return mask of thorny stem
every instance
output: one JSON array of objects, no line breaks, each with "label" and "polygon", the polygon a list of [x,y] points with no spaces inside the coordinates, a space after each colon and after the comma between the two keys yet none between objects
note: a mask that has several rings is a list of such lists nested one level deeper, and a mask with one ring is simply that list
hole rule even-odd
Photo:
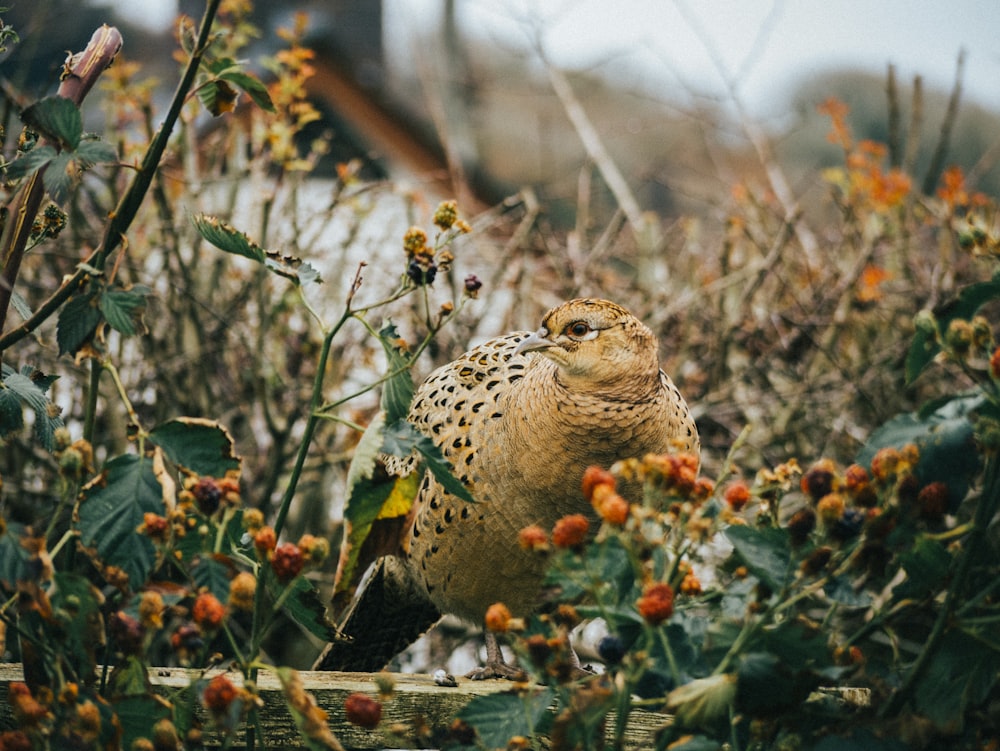
[{"label": "thorny stem", "polygon": [[983,493],[976,508],[973,527],[961,551],[958,566],[945,594],[945,599],[924,645],[900,687],[883,707],[881,717],[891,717],[897,714],[910,699],[936,653],[952,619],[956,606],[956,601],[964,592],[968,575],[986,538],[986,527],[996,513],[1000,497],[1000,456],[994,455],[989,458],[986,468]]},{"label": "thorny stem", "polygon": [[176,90],[169,109],[128,189],[111,215],[100,245],[27,320],[0,337],[0,352],[28,336],[61,307],[95,269],[101,270],[110,254],[118,247],[136,216],[156,173],[171,133],[185,103],[185,95],[191,89],[209,42],[211,27],[221,0],[208,0],[199,31],[197,42]]}]

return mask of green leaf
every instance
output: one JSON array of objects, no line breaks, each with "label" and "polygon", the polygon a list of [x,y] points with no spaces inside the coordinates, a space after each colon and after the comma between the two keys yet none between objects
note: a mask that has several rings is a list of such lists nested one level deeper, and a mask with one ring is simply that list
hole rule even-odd
[{"label": "green leaf", "polygon": [[238,70],[232,70],[218,74],[220,78],[235,85],[246,93],[258,107],[268,112],[276,112],[275,107],[265,85],[254,76]]},{"label": "green leaf", "polygon": [[49,164],[59,153],[53,146],[39,146],[20,156],[14,161],[5,166],[8,180],[15,180],[26,176]]},{"label": "green leaf", "polygon": [[136,530],[143,522],[143,514],[147,512],[164,515],[166,510],[162,499],[162,488],[154,472],[151,459],[132,455],[122,455],[109,460],[99,478],[84,488],[78,508],[78,528],[83,546],[95,549],[98,557],[106,565],[118,566],[126,572],[133,589],[141,587],[156,564],[156,552],[152,542]]},{"label": "green leaf", "polygon": [[453,474],[451,465],[431,439],[419,432],[415,426],[404,420],[398,420],[384,429],[383,453],[401,457],[407,457],[414,450],[420,454],[426,468],[431,471],[437,481],[449,493],[465,501],[474,502],[475,500],[469,491]]},{"label": "green leaf", "polygon": [[914,698],[916,711],[930,719],[939,729],[953,732],[961,726],[968,707],[982,704],[1000,679],[1000,653],[983,647],[983,643],[956,628],[947,632],[936,649],[924,676],[917,684]]},{"label": "green leaf", "polygon": [[348,469],[347,484],[347,499],[344,509],[344,533],[338,567],[336,587],[338,592],[353,586],[357,564],[362,550],[362,546],[370,531],[372,526],[395,487],[396,481],[384,473],[376,474],[379,452],[383,439],[384,414],[379,412],[363,433]]},{"label": "green leaf", "polygon": [[6,527],[0,537],[0,591],[4,591],[4,598],[9,597],[15,590],[17,581],[25,576],[25,565],[30,557],[28,550],[20,544],[25,528],[23,524],[15,522],[7,522]]},{"label": "green leaf", "polygon": [[398,344],[400,337],[396,327],[388,321],[377,334],[386,356],[388,373],[392,374],[384,384],[381,399],[381,407],[385,414],[387,423],[392,424],[406,417],[414,394],[414,387],[409,368],[411,358],[408,352]]},{"label": "green leaf", "polygon": [[205,588],[223,602],[227,600],[229,593],[231,568],[212,556],[201,556],[191,569],[192,579],[198,589]]},{"label": "green leaf", "polygon": [[68,98],[59,96],[51,96],[42,99],[26,108],[21,114],[21,120],[33,129],[58,142],[63,148],[76,149],[80,141],[83,131],[82,115],[76,104]]},{"label": "green leaf", "polygon": [[98,164],[114,163],[118,161],[118,155],[116,149],[110,144],[96,139],[94,140],[83,140],[75,151],[75,155],[81,167],[86,169]]},{"label": "green leaf", "polygon": [[235,108],[236,101],[238,94],[235,89],[223,80],[212,80],[201,85],[197,90],[197,95],[206,109],[214,116],[218,116],[227,112],[232,112]]},{"label": "green leaf", "polygon": [[201,214],[197,214],[193,220],[196,229],[205,240],[225,252],[245,257],[263,264],[266,257],[264,249],[251,240],[245,233],[239,231],[230,225],[216,218]]},{"label": "green leaf", "polygon": [[920,536],[915,540],[913,545],[899,554],[900,562],[907,575],[905,580],[893,588],[893,595],[897,600],[908,599],[919,599],[938,592],[945,586],[950,574],[952,558],[946,547],[939,541],[926,536]]},{"label": "green leaf", "polygon": [[100,296],[99,308],[105,319],[112,328],[128,337],[137,334],[136,320],[141,321],[141,313],[145,309],[148,297],[151,293],[151,289],[143,285],[135,285],[127,289],[106,289]]},{"label": "green leaf", "polygon": [[161,424],[149,432],[151,441],[161,447],[168,458],[174,463],[199,475],[215,477],[224,477],[229,470],[240,470],[241,459],[234,454],[234,442],[229,432],[215,421],[200,418],[180,417]]},{"label": "green leaf", "polygon": [[[319,591],[311,581],[301,576],[296,578],[292,584],[292,592],[285,601],[282,611],[310,633],[325,642],[332,642],[337,638],[338,634],[335,627],[328,618],[326,604],[320,597]],[[274,577],[269,578],[276,581]]]},{"label": "green leaf", "polygon": [[96,673],[97,651],[104,632],[101,611],[103,597],[89,580],[78,574],[67,572],[55,572],[49,595],[55,616],[54,623],[49,626],[50,635],[58,638],[60,654],[66,658],[80,677],[92,676]]},{"label": "green leaf", "polygon": [[47,377],[30,366],[23,367],[21,372],[16,372],[4,365],[3,374],[3,381],[0,385],[0,435],[6,435],[23,427],[23,405],[30,407],[35,414],[34,427],[34,434],[38,443],[51,451],[55,429],[63,425],[58,408],[50,401],[45,392],[56,377]]},{"label": "green leaf", "polygon": [[755,528],[747,526],[730,526],[723,532],[733,545],[736,552],[752,574],[765,583],[775,592],[780,591],[786,584],[792,572],[790,566],[791,554],[787,533],[784,529],[766,528]]},{"label": "green leaf", "polygon": [[75,354],[91,337],[102,319],[100,303],[94,290],[88,289],[82,293],[74,296],[61,308],[58,319],[56,340],[59,348],[59,354]]},{"label": "green leaf", "polygon": [[194,217],[193,221],[198,232],[208,242],[226,252],[242,256],[263,264],[270,271],[289,280],[297,286],[322,282],[319,273],[314,267],[298,258],[262,248],[245,234],[215,217],[199,214]]},{"label": "green leaf", "polygon": [[53,201],[58,204],[64,204],[69,197],[71,191],[78,181],[79,171],[79,166],[72,151],[67,150],[59,153],[50,161],[48,167],[43,174],[43,183],[46,190]]},{"label": "green leaf", "polygon": [[122,729],[122,737],[119,745],[114,747],[125,749],[138,748],[132,743],[138,739],[143,738],[148,740],[152,735],[153,727],[160,719],[172,719],[172,708],[168,702],[155,694],[150,693],[145,695],[129,695],[113,700],[113,705]]},{"label": "green leaf", "polygon": [[546,688],[531,694],[523,696],[512,693],[498,693],[474,697],[456,716],[470,725],[476,730],[483,745],[488,748],[507,748],[509,740],[516,736],[531,738],[538,733],[547,712],[555,697],[554,690]]}]

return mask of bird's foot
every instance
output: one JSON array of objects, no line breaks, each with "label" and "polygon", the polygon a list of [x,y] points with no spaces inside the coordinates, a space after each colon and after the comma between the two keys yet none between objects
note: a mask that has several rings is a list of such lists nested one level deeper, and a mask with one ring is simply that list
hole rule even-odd
[{"label": "bird's foot", "polygon": [[472,670],[465,677],[472,680],[505,679],[513,681],[523,681],[527,680],[527,673],[522,669],[518,667],[509,665],[502,660],[496,661],[487,661],[483,666]]}]

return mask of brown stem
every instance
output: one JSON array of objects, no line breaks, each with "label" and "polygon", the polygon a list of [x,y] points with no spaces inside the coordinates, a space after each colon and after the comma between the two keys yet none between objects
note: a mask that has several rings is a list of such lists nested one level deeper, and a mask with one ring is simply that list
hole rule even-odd
[{"label": "brown stem", "polygon": [[[0,330],[2,330],[23,256],[31,233],[34,220],[42,204],[45,192],[42,177],[46,168],[42,167],[31,176],[14,198],[9,209],[11,220],[7,222],[0,242],[2,273],[0,280]],[[70,58],[65,67],[57,95],[69,99],[79,107],[99,76],[110,66],[122,45],[122,36],[116,28],[104,25],[95,31],[84,51]],[[48,142],[44,138],[41,146]]]}]

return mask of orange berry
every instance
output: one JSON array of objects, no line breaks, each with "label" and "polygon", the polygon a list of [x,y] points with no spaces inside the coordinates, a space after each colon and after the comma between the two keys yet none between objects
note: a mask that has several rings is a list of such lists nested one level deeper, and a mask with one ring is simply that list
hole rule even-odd
[{"label": "orange berry", "polygon": [[254,545],[259,554],[262,558],[275,549],[277,542],[276,535],[273,528],[269,527],[261,527],[254,535]]},{"label": "orange berry", "polygon": [[751,493],[749,488],[744,481],[737,481],[728,485],[724,493],[724,499],[734,512],[738,512],[742,510],[751,499]]},{"label": "orange berry", "polygon": [[613,490],[616,485],[616,481],[613,475],[609,472],[601,467],[592,465],[585,470],[582,481],[582,490],[584,497],[588,502],[592,502],[592,495],[595,487],[603,485],[609,486]]},{"label": "orange berry", "polygon": [[615,492],[604,499],[597,510],[602,519],[606,522],[610,524],[619,526],[624,524],[628,518],[630,510],[630,504],[622,497]]},{"label": "orange berry", "polygon": [[222,673],[210,680],[204,691],[203,703],[212,713],[221,714],[225,712],[236,697],[238,693],[236,688],[230,680]]},{"label": "orange berry", "polygon": [[487,629],[492,632],[503,633],[509,629],[512,618],[510,610],[502,603],[495,603],[487,609],[484,621]]},{"label": "orange berry", "polygon": [[225,608],[219,600],[212,594],[207,592],[198,595],[192,608],[192,620],[203,629],[207,631],[217,630],[225,617]]},{"label": "orange berry", "polygon": [[529,550],[543,550],[547,547],[548,541],[545,531],[539,525],[531,525],[524,528],[519,532],[518,539],[519,545],[522,549]]},{"label": "orange berry", "polygon": [[836,521],[842,517],[845,509],[845,502],[843,496],[837,493],[831,493],[824,496],[818,501],[816,509],[819,516],[825,523],[831,523]]},{"label": "orange berry", "polygon": [[552,542],[556,547],[565,548],[574,548],[582,545],[589,530],[589,522],[585,516],[581,514],[566,515],[557,521],[552,531]]},{"label": "orange berry", "polygon": [[653,625],[657,625],[670,618],[673,612],[674,591],[670,585],[665,583],[651,583],[644,587],[642,596],[637,600],[636,605],[639,613],[645,620]]}]

